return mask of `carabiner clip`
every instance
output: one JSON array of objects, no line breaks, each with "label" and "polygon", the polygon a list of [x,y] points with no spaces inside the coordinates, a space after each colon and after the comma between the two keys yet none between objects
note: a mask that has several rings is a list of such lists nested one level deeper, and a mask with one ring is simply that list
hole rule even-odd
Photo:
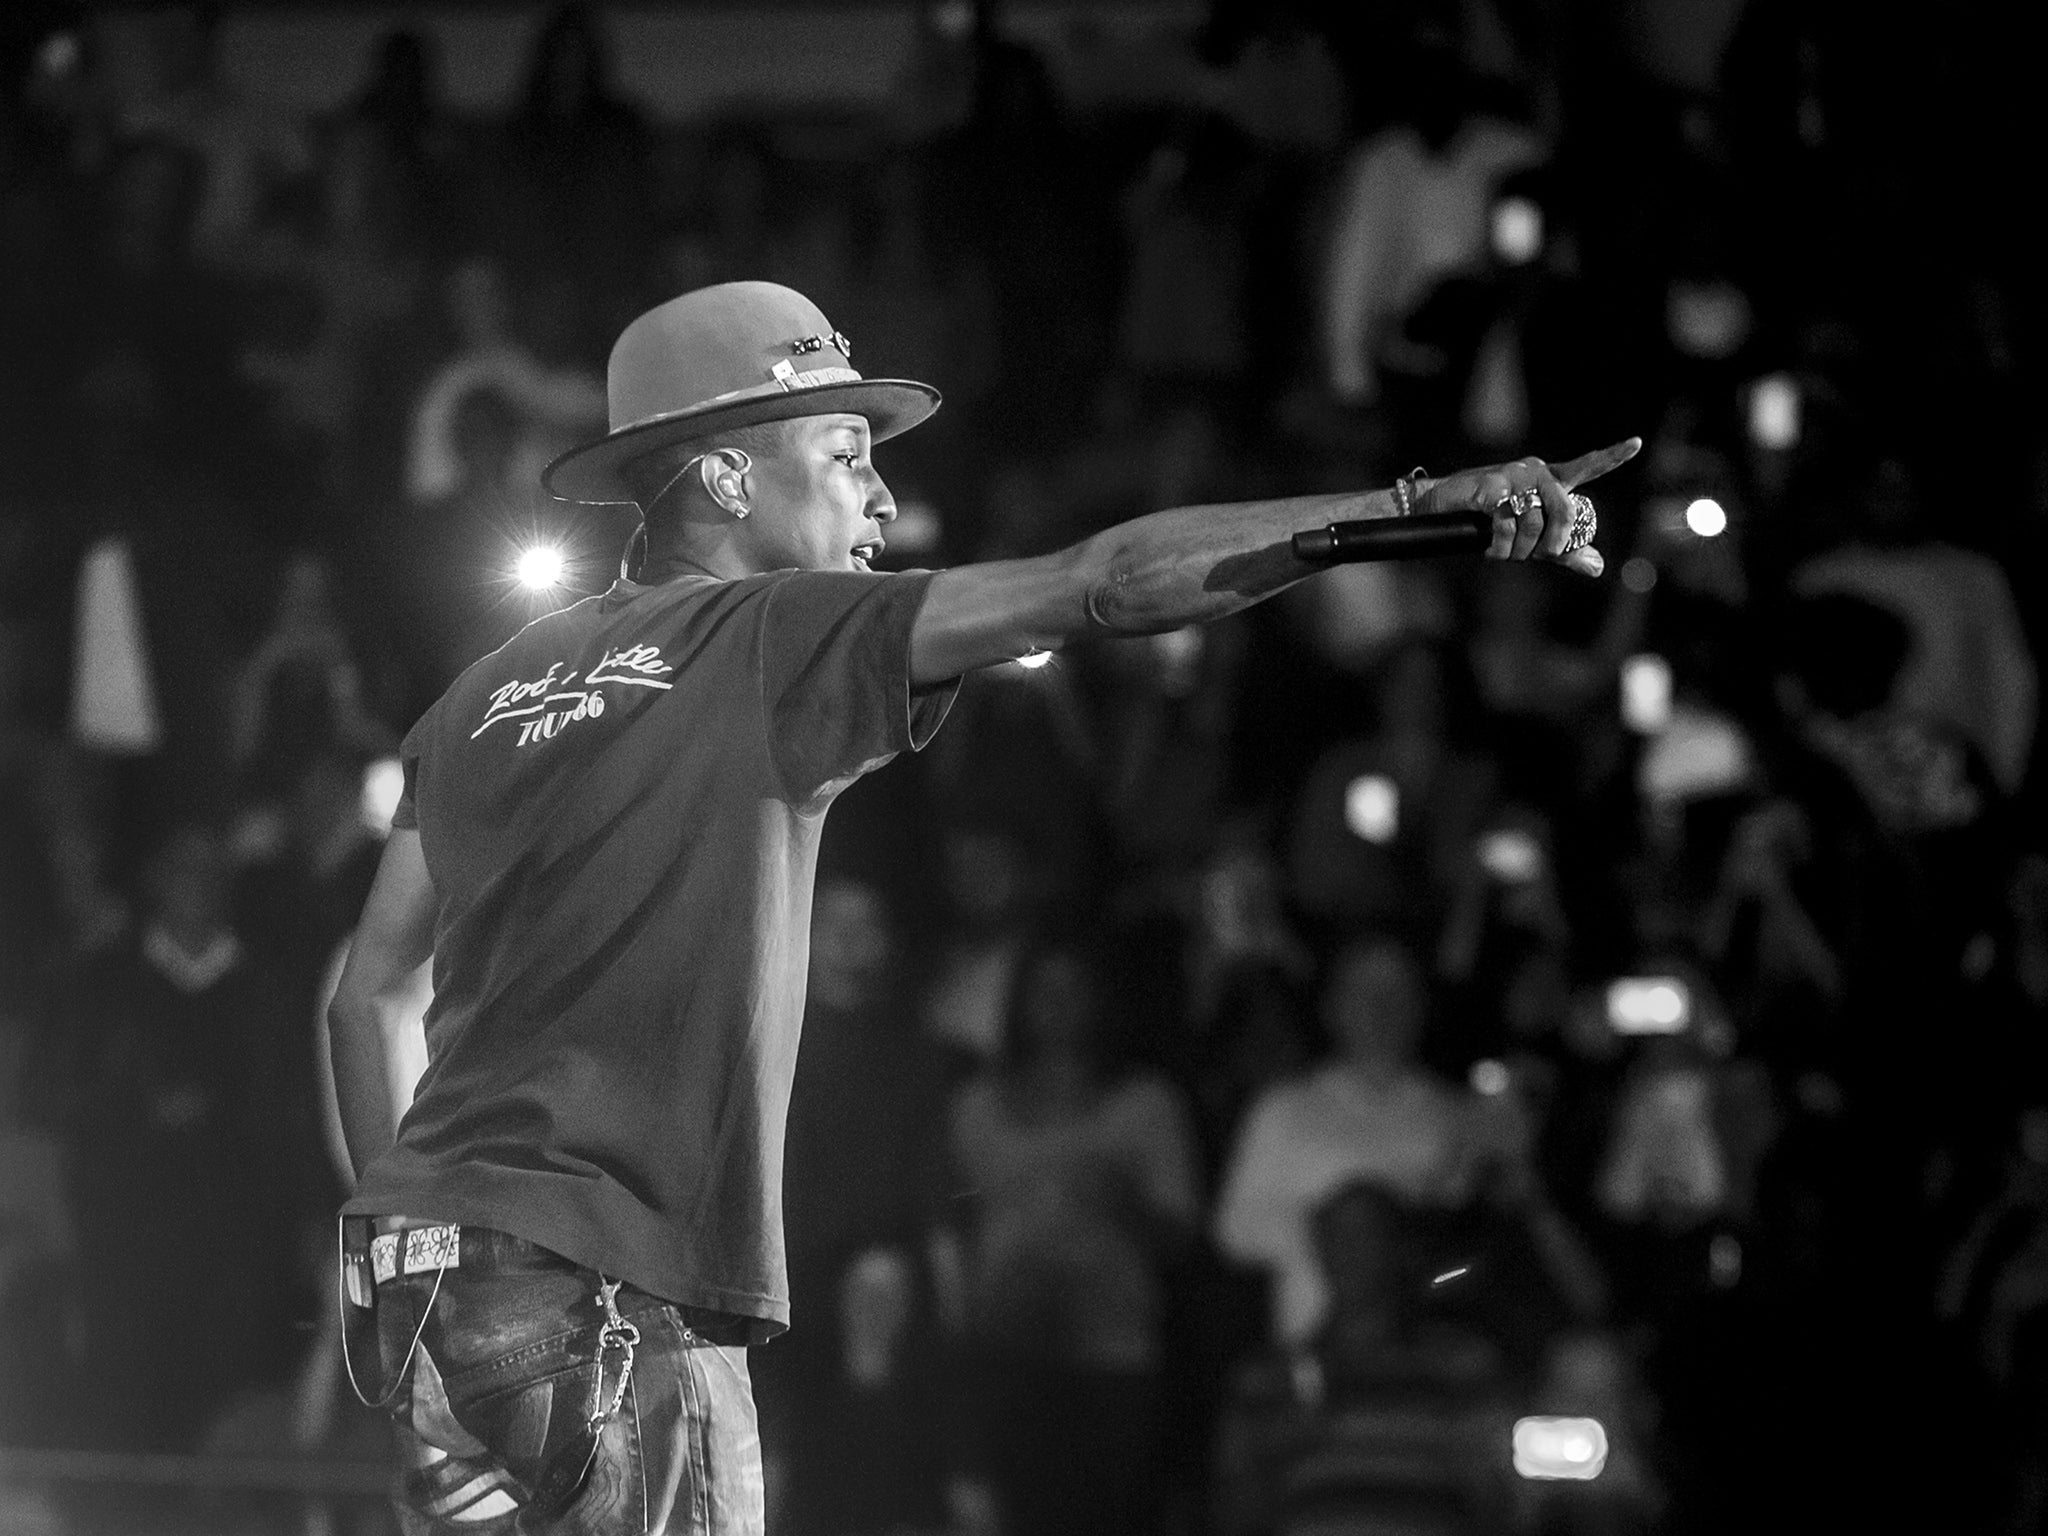
[{"label": "carabiner clip", "polygon": [[607,1317],[598,1336],[597,1362],[600,1394],[606,1354],[614,1350],[622,1352],[618,1379],[608,1404],[593,1413],[588,1422],[589,1431],[596,1432],[615,1415],[621,1406],[630,1384],[636,1347],[641,1338],[638,1328],[618,1311],[615,1298],[621,1282],[607,1280],[600,1274],[599,1301]]}]

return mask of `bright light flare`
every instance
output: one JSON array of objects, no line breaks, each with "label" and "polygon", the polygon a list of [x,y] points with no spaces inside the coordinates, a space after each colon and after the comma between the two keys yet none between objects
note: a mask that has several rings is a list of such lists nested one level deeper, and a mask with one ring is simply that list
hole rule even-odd
[{"label": "bright light flare", "polygon": [[1640,1034],[1675,1034],[1681,1032],[1690,1020],[1690,999],[1686,989],[1672,978],[1622,978],[1611,983],[1609,990],[1609,1018],[1617,1032]]},{"label": "bright light flare", "polygon": [[1496,1059],[1487,1058],[1474,1062],[1471,1066],[1468,1074],[1471,1087],[1478,1093],[1489,1097],[1504,1094],[1510,1086],[1510,1074],[1505,1064]]},{"label": "bright light flare", "polygon": [[404,775],[401,761],[393,756],[372,761],[364,770],[361,791],[360,814],[363,824],[380,837],[389,835],[404,788]]},{"label": "bright light flare", "polygon": [[1520,266],[1533,260],[1541,253],[1544,239],[1544,220],[1542,207],[1526,196],[1508,196],[1495,205],[1492,218],[1492,243],[1497,256],[1504,264]]},{"label": "bright light flare", "polygon": [[1717,537],[1725,531],[1728,521],[1727,513],[1722,505],[1712,497],[1700,497],[1690,502],[1685,509],[1684,516],[1687,527],[1698,536],[1705,538]]},{"label": "bright light flare", "polygon": [[1026,669],[1034,670],[1049,665],[1054,653],[1047,650],[1035,650],[1016,658],[1016,665]]},{"label": "bright light flare", "polygon": [[1604,1428],[1596,1418],[1543,1415],[1520,1418],[1513,1427],[1513,1459],[1515,1471],[1525,1479],[1558,1480],[1590,1480],[1596,1478],[1604,1467],[1608,1453],[1608,1443]]},{"label": "bright light flare", "polygon": [[1797,448],[1802,434],[1802,401],[1798,383],[1789,374],[1777,373],[1758,379],[1751,388],[1749,404],[1749,426],[1753,441],[1762,448],[1781,452]]},{"label": "bright light flare", "polygon": [[1394,840],[1399,828],[1398,792],[1393,780],[1381,775],[1362,775],[1351,780],[1346,790],[1344,812],[1346,825],[1355,836],[1370,843],[1385,844]]},{"label": "bright light flare", "polygon": [[888,527],[887,548],[898,556],[919,555],[934,551],[940,546],[943,530],[943,520],[937,505],[919,498],[908,497],[898,502],[896,515]]},{"label": "bright light flare", "polygon": [[1743,1264],[1741,1241],[1731,1234],[1721,1233],[1713,1238],[1709,1252],[1709,1272],[1714,1284],[1723,1289],[1731,1288],[1740,1281]]},{"label": "bright light flare", "polygon": [[1478,842],[1478,859],[1483,868],[1496,879],[1508,884],[1522,884],[1539,877],[1543,868],[1543,852],[1540,844],[1527,832],[1517,828],[1499,828],[1483,834]]},{"label": "bright light flare", "polygon": [[523,587],[533,591],[543,591],[560,585],[566,572],[566,560],[560,548],[548,543],[528,548],[519,555],[515,567],[515,577]]},{"label": "bright light flare", "polygon": [[1624,724],[1639,735],[1656,735],[1670,724],[1673,699],[1673,675],[1668,661],[1654,654],[1644,653],[1626,658],[1621,671],[1621,711]]}]

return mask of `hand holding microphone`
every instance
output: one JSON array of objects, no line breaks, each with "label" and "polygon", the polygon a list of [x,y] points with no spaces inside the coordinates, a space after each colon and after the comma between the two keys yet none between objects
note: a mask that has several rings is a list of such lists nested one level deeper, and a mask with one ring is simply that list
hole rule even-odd
[{"label": "hand holding microphone", "polygon": [[1338,522],[1292,536],[1295,557],[1318,564],[1482,553],[1489,559],[1547,559],[1595,577],[1602,573],[1605,562],[1590,541],[1598,525],[1591,500],[1576,488],[1628,462],[1642,445],[1633,437],[1554,467],[1534,457],[1430,480],[1417,473],[1397,482],[1394,495],[1406,516]]}]

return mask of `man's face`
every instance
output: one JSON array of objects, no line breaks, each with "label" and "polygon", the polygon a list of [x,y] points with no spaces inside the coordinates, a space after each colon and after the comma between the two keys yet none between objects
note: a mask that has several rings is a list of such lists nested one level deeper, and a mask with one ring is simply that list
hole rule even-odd
[{"label": "man's face", "polygon": [[859,415],[839,414],[800,418],[789,423],[779,453],[756,456],[747,480],[751,512],[744,535],[763,569],[865,571],[883,545],[885,524],[895,516],[895,501],[871,463],[869,423]]}]

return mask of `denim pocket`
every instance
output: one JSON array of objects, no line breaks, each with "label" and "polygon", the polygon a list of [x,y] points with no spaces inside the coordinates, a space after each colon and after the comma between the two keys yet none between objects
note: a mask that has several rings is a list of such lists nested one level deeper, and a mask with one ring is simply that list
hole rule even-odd
[{"label": "denim pocket", "polygon": [[551,1513],[565,1506],[581,1489],[593,1462],[602,1426],[591,1426],[603,1407],[603,1373],[598,1359],[599,1329],[593,1326],[561,1333],[493,1361],[445,1378],[450,1414],[523,1489],[529,1513]]}]

